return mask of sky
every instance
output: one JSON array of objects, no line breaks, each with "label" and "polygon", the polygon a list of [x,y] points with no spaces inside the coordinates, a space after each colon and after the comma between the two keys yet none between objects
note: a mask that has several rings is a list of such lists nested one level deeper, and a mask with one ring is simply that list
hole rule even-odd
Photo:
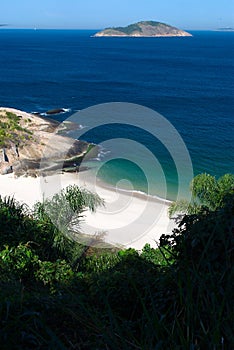
[{"label": "sky", "polygon": [[39,28],[94,29],[102,29],[108,27],[119,26],[123,26],[143,20],[153,20],[163,22],[184,29],[214,29],[222,27],[234,27],[234,0],[130,0],[0,0],[0,24],[7,24],[12,28]]}]

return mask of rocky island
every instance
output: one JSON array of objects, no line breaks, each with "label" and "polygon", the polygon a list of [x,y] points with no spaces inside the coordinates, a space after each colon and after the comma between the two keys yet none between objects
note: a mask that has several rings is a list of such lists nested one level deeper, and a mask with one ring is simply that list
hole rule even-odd
[{"label": "rocky island", "polygon": [[93,36],[97,37],[183,37],[192,36],[192,34],[169,25],[164,23],[153,21],[142,21],[137,23],[129,25],[125,27],[119,27],[107,28],[99,32],[98,32]]},{"label": "rocky island", "polygon": [[[65,122],[61,124],[55,120],[44,118],[18,110],[10,108],[6,108],[0,107],[0,175],[13,173],[17,176],[26,175],[34,177],[51,173],[57,169],[63,169],[69,171],[73,169],[76,163],[76,171],[84,156],[92,149],[92,145],[86,142],[72,139],[66,135],[68,130],[74,130],[75,126]],[[43,168],[41,161],[43,158]],[[65,152],[68,148],[69,152]]]}]

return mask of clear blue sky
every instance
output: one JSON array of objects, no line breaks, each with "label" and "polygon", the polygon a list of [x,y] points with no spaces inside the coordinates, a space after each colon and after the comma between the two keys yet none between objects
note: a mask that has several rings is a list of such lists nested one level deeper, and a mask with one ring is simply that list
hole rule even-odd
[{"label": "clear blue sky", "polygon": [[122,26],[142,20],[158,20],[185,29],[214,29],[220,27],[234,27],[234,0],[131,0],[0,0],[0,23],[7,23],[10,27],[25,28],[66,28],[97,29],[112,26]]}]

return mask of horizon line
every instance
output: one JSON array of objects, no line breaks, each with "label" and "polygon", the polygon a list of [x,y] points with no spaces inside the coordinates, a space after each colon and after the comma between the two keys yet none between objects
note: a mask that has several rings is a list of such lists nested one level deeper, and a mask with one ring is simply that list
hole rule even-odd
[{"label": "horizon line", "polygon": [[[31,27],[16,27],[4,26],[0,26],[0,31],[1,29],[14,30],[83,30],[98,31],[106,29],[104,28],[75,28],[69,27],[71,28],[66,28],[60,27],[62,28],[50,27],[51,28],[43,27],[35,27],[37,26]],[[212,30],[220,31],[224,31],[224,28],[193,28],[189,29],[183,28],[183,30],[198,31],[214,31]],[[228,27],[227,31],[229,29]],[[234,31],[234,28],[233,29]]]}]

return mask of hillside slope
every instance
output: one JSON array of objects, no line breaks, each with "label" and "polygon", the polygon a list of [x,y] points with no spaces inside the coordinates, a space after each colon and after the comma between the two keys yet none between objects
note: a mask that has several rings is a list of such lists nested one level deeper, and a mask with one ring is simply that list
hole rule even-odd
[{"label": "hillside slope", "polygon": [[153,21],[140,21],[142,22],[135,23],[125,27],[118,27],[108,28],[103,30],[99,32],[94,35],[96,37],[110,36],[115,37],[176,37],[192,36],[191,34],[185,31],[181,30],[177,28],[164,23]]}]

